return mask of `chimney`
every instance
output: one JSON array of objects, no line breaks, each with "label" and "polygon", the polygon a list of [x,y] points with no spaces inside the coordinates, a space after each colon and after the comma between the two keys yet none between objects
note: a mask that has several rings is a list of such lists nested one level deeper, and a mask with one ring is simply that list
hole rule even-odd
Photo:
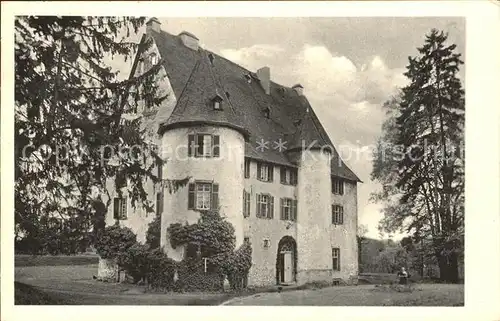
[{"label": "chimney", "polygon": [[179,35],[183,44],[187,47],[193,50],[197,51],[199,47],[199,39],[193,34],[186,31],[182,31]]},{"label": "chimney", "polygon": [[160,33],[161,31],[161,23],[156,17],[152,17],[146,24],[146,33],[149,34],[153,31]]},{"label": "chimney", "polygon": [[258,69],[256,73],[261,85],[264,90],[266,94],[270,94],[270,68],[266,66],[259,69]]},{"label": "chimney", "polygon": [[301,84],[297,84],[293,86],[292,89],[294,89],[299,96],[303,96],[304,94],[303,92],[304,88]]}]

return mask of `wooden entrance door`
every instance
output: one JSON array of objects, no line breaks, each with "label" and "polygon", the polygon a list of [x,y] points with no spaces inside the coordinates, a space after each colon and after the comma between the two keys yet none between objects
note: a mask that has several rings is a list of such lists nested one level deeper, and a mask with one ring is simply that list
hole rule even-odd
[{"label": "wooden entrance door", "polygon": [[292,252],[285,252],[284,255],[284,283],[289,283],[293,282],[293,265]]}]

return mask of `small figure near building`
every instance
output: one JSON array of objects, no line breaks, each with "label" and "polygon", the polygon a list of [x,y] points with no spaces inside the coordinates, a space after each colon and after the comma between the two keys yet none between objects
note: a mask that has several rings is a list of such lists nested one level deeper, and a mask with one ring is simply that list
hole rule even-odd
[{"label": "small figure near building", "polygon": [[399,284],[404,285],[406,285],[408,282],[408,278],[409,276],[407,272],[404,267],[401,267],[401,269],[398,273],[397,275],[399,279]]}]

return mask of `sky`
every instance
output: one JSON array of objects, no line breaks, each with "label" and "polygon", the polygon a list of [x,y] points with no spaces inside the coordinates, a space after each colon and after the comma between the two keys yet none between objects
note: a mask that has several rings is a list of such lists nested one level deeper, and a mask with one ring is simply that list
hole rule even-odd
[{"label": "sky", "polygon": [[[370,194],[381,186],[369,179],[372,167],[370,149],[381,134],[381,127],[385,116],[381,105],[393,96],[397,89],[405,85],[408,81],[404,75],[409,56],[416,56],[418,47],[422,46],[426,35],[433,28],[449,33],[448,42],[457,45],[456,51],[465,59],[465,19],[449,17],[379,17],[343,18],[337,17],[319,18],[159,18],[161,22],[161,29],[176,35],[184,30],[196,34],[202,47],[219,54],[253,71],[265,66],[271,67],[271,80],[286,86],[303,85],[305,94],[326,130],[347,164],[364,183],[358,184],[358,224],[367,225],[369,237],[379,238],[378,221],[382,218],[381,205],[369,202]],[[121,69],[128,74],[131,66],[125,67]],[[464,79],[464,67],[459,78]]]}]

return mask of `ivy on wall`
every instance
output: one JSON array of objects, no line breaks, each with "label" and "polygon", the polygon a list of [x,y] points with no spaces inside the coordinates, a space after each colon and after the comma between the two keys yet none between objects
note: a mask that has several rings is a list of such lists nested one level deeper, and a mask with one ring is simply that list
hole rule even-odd
[{"label": "ivy on wall", "polygon": [[[170,239],[171,246],[174,248],[178,246],[185,245],[189,254],[181,263],[182,268],[178,271],[189,271],[189,273],[179,273],[179,282],[185,284],[185,289],[197,288],[198,290],[211,290],[218,285],[221,289],[224,278],[227,278],[232,289],[240,289],[246,287],[246,281],[251,265],[252,248],[250,242],[245,242],[242,246],[235,251],[235,230],[231,223],[224,220],[217,211],[202,211],[199,221],[194,224],[187,224],[173,223],[167,229]],[[204,271],[205,267],[202,257],[207,258],[207,272]],[[193,255],[189,249],[196,249],[196,253]],[[204,287],[200,289],[200,284],[205,284]]]}]

